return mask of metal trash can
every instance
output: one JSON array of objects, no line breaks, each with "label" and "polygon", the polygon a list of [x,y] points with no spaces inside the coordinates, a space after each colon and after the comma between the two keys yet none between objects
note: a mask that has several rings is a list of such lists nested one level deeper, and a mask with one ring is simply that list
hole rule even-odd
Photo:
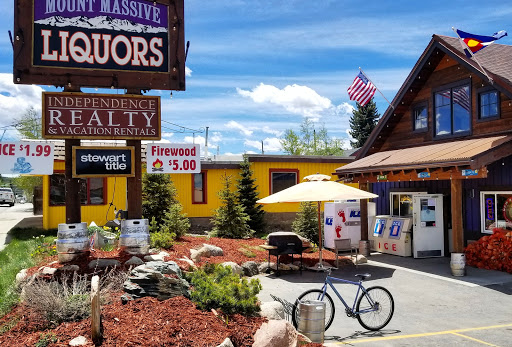
[{"label": "metal trash can", "polygon": [[451,256],[451,263],[450,261],[451,271],[453,276],[458,276],[458,277],[467,275],[466,274],[466,270],[465,265],[466,264],[465,253],[452,253]]},{"label": "metal trash can", "polygon": [[298,331],[311,339],[312,342],[317,343],[324,343],[325,321],[325,314],[326,306],[325,302],[317,300],[305,300],[303,301],[299,301],[298,307],[299,315]]}]

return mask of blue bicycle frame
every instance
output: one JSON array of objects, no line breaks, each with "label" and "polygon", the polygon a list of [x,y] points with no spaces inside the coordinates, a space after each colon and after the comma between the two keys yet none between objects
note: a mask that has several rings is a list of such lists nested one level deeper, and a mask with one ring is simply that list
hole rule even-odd
[{"label": "blue bicycle frame", "polygon": [[[356,306],[357,300],[360,294],[363,295],[367,293],[366,288],[362,284],[363,279],[361,279],[357,282],[347,280],[330,276],[331,275],[327,275],[324,284],[321,289],[323,293],[320,299],[323,301],[325,294],[327,290],[327,285],[331,286],[330,287],[343,304],[345,306],[347,314],[353,316],[370,312],[376,311],[378,308],[370,296],[368,298],[371,308],[356,312],[355,310]],[[359,286],[354,300],[352,308],[349,307],[349,306],[334,286],[332,281],[350,284]]]}]

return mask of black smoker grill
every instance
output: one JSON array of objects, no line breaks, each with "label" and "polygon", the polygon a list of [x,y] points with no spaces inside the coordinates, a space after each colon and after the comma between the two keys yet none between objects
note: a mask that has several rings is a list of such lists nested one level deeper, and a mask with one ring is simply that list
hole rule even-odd
[{"label": "black smoker grill", "polygon": [[300,254],[301,263],[300,267],[301,273],[303,264],[302,261],[302,252],[309,247],[303,247],[302,240],[296,234],[288,232],[277,232],[269,234],[268,239],[268,244],[264,248],[268,250],[269,254],[268,261],[270,265],[270,255],[276,256],[277,260],[276,275],[280,275],[279,269],[280,259],[280,255],[288,254],[292,256],[292,263],[293,261],[293,254]]}]

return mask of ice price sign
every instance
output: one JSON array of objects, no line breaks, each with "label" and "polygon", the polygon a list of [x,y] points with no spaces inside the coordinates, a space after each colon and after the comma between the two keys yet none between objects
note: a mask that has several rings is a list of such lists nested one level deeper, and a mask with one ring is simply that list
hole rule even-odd
[{"label": "ice price sign", "polygon": [[165,144],[148,144],[146,156],[147,156],[147,173],[201,173],[200,157],[199,153],[200,149],[198,144]]},{"label": "ice price sign", "polygon": [[0,167],[0,174],[23,174],[44,175],[53,174],[54,150],[54,145],[52,144],[41,142],[30,142],[0,142],[0,159],[2,163]]}]

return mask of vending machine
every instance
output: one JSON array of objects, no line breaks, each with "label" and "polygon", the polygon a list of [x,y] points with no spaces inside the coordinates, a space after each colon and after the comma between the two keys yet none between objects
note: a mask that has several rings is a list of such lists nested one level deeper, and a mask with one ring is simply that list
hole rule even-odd
[{"label": "vending machine", "polygon": [[[350,238],[352,244],[358,244],[361,239],[361,229],[360,206],[360,201],[351,201],[345,202],[324,203],[324,247],[326,248],[335,249],[334,240],[337,239],[343,239]],[[368,202],[368,216],[370,221],[376,213],[376,205],[372,202]]]},{"label": "vending machine", "polygon": [[380,215],[372,217],[372,223],[370,223],[369,235],[369,239],[372,240],[372,250],[378,251],[384,253],[392,254],[402,256],[412,256],[412,243],[411,234],[412,218],[387,216]]},{"label": "vending machine", "polygon": [[444,235],[443,212],[443,199],[442,194],[422,194],[413,196],[413,246],[414,258],[439,257],[444,256]]}]

